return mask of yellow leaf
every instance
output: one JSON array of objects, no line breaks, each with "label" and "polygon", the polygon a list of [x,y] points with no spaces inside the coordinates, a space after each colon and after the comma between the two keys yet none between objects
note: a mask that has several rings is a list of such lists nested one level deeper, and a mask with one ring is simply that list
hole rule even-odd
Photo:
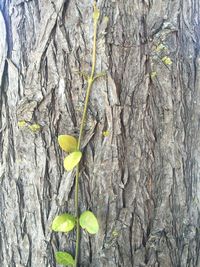
[{"label": "yellow leaf", "polygon": [[105,21],[107,24],[109,21],[109,17],[108,16],[104,16],[103,21]]},{"label": "yellow leaf", "polygon": [[60,135],[58,138],[58,142],[61,148],[65,151],[69,153],[74,151],[77,150],[77,141],[75,137],[68,135]]},{"label": "yellow leaf", "polygon": [[96,0],[94,3],[94,8],[93,17],[94,21],[97,21],[99,19],[100,13],[100,12],[96,5]]},{"label": "yellow leaf", "polygon": [[115,230],[112,232],[112,234],[115,238],[116,237],[120,234]]},{"label": "yellow leaf", "polygon": [[19,128],[26,126],[26,121],[24,120],[18,122],[18,127],[21,127]]},{"label": "yellow leaf", "polygon": [[171,65],[172,64],[172,60],[168,57],[166,56],[162,58],[163,63],[167,65]]},{"label": "yellow leaf", "polygon": [[159,52],[163,50],[167,50],[167,47],[161,43],[162,44],[160,44],[156,47],[156,51]]},{"label": "yellow leaf", "polygon": [[110,133],[107,129],[106,131],[103,131],[103,135],[104,137],[108,137]]},{"label": "yellow leaf", "polygon": [[80,162],[82,155],[83,154],[79,151],[74,151],[76,152],[73,152],[67,156],[64,160],[64,168],[68,171],[74,170],[72,169]]},{"label": "yellow leaf", "polygon": [[30,130],[34,132],[36,132],[40,130],[41,128],[42,127],[38,124],[31,124],[33,125],[29,125]]},{"label": "yellow leaf", "polygon": [[150,75],[151,79],[155,78],[157,76],[157,72],[155,71],[151,72]]}]

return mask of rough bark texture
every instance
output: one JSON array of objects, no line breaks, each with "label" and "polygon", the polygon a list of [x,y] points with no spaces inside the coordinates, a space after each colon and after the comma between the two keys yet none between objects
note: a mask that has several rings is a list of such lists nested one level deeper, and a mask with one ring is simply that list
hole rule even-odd
[{"label": "rough bark texture", "polygon": [[[117,266],[152,267],[200,267],[200,239],[199,235],[200,223],[200,78],[200,4],[198,0],[99,0],[98,5],[102,13],[98,38],[98,48],[97,71],[108,71],[107,79],[99,79],[93,88],[88,115],[88,121],[84,142],[84,162],[81,169],[80,190],[80,200],[81,210],[90,209],[97,215],[100,225],[100,233],[93,237],[82,232],[80,266],[111,267]],[[76,69],[90,71],[93,27],[92,28],[92,0],[1,0],[0,8],[4,17],[0,15],[0,82],[2,77],[0,99],[0,211],[0,267],[37,267],[56,266],[53,251],[59,249],[74,252],[74,234],[68,236],[52,233],[50,226],[54,217],[64,211],[74,212],[74,172],[66,173],[63,168],[63,155],[57,144],[57,135],[66,133],[77,135],[83,108],[85,92],[85,81],[76,73]],[[41,130],[33,133],[29,127],[19,128],[16,123],[21,120],[41,125]],[[101,133],[109,129],[110,135],[106,137]],[[166,64],[165,56],[172,60],[172,64]],[[108,28],[103,16],[109,16]]]}]

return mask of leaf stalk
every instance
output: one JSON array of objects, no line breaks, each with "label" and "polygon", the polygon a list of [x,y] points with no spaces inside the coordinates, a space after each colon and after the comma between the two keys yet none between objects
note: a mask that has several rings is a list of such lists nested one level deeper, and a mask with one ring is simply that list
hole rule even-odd
[{"label": "leaf stalk", "polygon": [[[77,150],[80,150],[82,138],[86,120],[89,100],[90,95],[92,87],[93,84],[96,78],[94,75],[95,75],[96,61],[96,52],[97,32],[97,28],[99,16],[99,11],[97,7],[96,6],[96,1],[94,1],[94,11],[93,15],[94,25],[93,48],[92,59],[92,66],[91,73],[87,80],[87,87],[85,100],[83,114],[82,118],[81,123],[78,141]],[[79,162],[76,168],[75,189],[75,203],[76,223],[76,239],[75,260],[75,265],[73,266],[77,267],[78,265],[79,252],[80,240],[80,232],[79,211],[79,196],[78,198],[79,186],[80,164]]]}]

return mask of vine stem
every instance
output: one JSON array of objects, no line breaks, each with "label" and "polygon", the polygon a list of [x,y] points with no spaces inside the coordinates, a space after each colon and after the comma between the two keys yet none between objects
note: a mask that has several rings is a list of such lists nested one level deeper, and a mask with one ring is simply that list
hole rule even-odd
[{"label": "vine stem", "polygon": [[[91,74],[87,80],[87,87],[85,100],[83,114],[82,118],[81,123],[78,141],[77,150],[80,150],[82,137],[85,125],[89,100],[90,94],[95,77],[94,77],[96,65],[96,50],[97,32],[97,28],[98,20],[99,16],[98,10],[96,6],[96,1],[94,1],[94,15],[93,14],[94,22],[94,29],[93,44],[92,65]],[[79,186],[79,163],[76,168],[75,189],[75,206],[76,220],[77,218],[76,225],[76,240],[75,261],[75,265],[73,266],[77,267],[78,265],[80,236],[80,232],[79,213],[79,200],[78,196]],[[98,15],[96,17],[95,15],[95,11]]]}]

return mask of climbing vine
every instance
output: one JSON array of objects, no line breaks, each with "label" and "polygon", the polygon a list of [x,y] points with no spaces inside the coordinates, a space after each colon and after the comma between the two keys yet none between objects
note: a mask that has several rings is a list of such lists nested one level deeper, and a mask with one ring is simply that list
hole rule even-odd
[{"label": "climbing vine", "polygon": [[76,168],[75,189],[75,213],[74,215],[67,213],[62,214],[57,216],[53,221],[52,226],[52,230],[56,232],[60,232],[67,233],[73,230],[77,231],[76,232],[76,242],[75,257],[68,253],[69,252],[58,251],[55,253],[55,257],[58,264],[69,266],[78,266],[79,251],[80,241],[80,227],[85,230],[90,234],[96,234],[99,229],[99,225],[96,217],[91,211],[87,210],[80,214],[79,213],[79,176],[80,162],[82,158],[81,143],[87,115],[88,104],[91,91],[93,84],[96,79],[105,75],[104,73],[95,74],[96,64],[96,53],[97,31],[98,23],[100,15],[100,12],[96,5],[96,1],[94,1],[93,19],[94,27],[93,47],[92,58],[92,66],[90,75],[88,75],[83,72],[80,73],[87,80],[87,87],[85,100],[83,113],[80,128],[78,140],[74,137],[69,135],[60,135],[58,138],[58,142],[61,148],[68,154],[64,160],[64,167],[66,171],[70,171]]}]

